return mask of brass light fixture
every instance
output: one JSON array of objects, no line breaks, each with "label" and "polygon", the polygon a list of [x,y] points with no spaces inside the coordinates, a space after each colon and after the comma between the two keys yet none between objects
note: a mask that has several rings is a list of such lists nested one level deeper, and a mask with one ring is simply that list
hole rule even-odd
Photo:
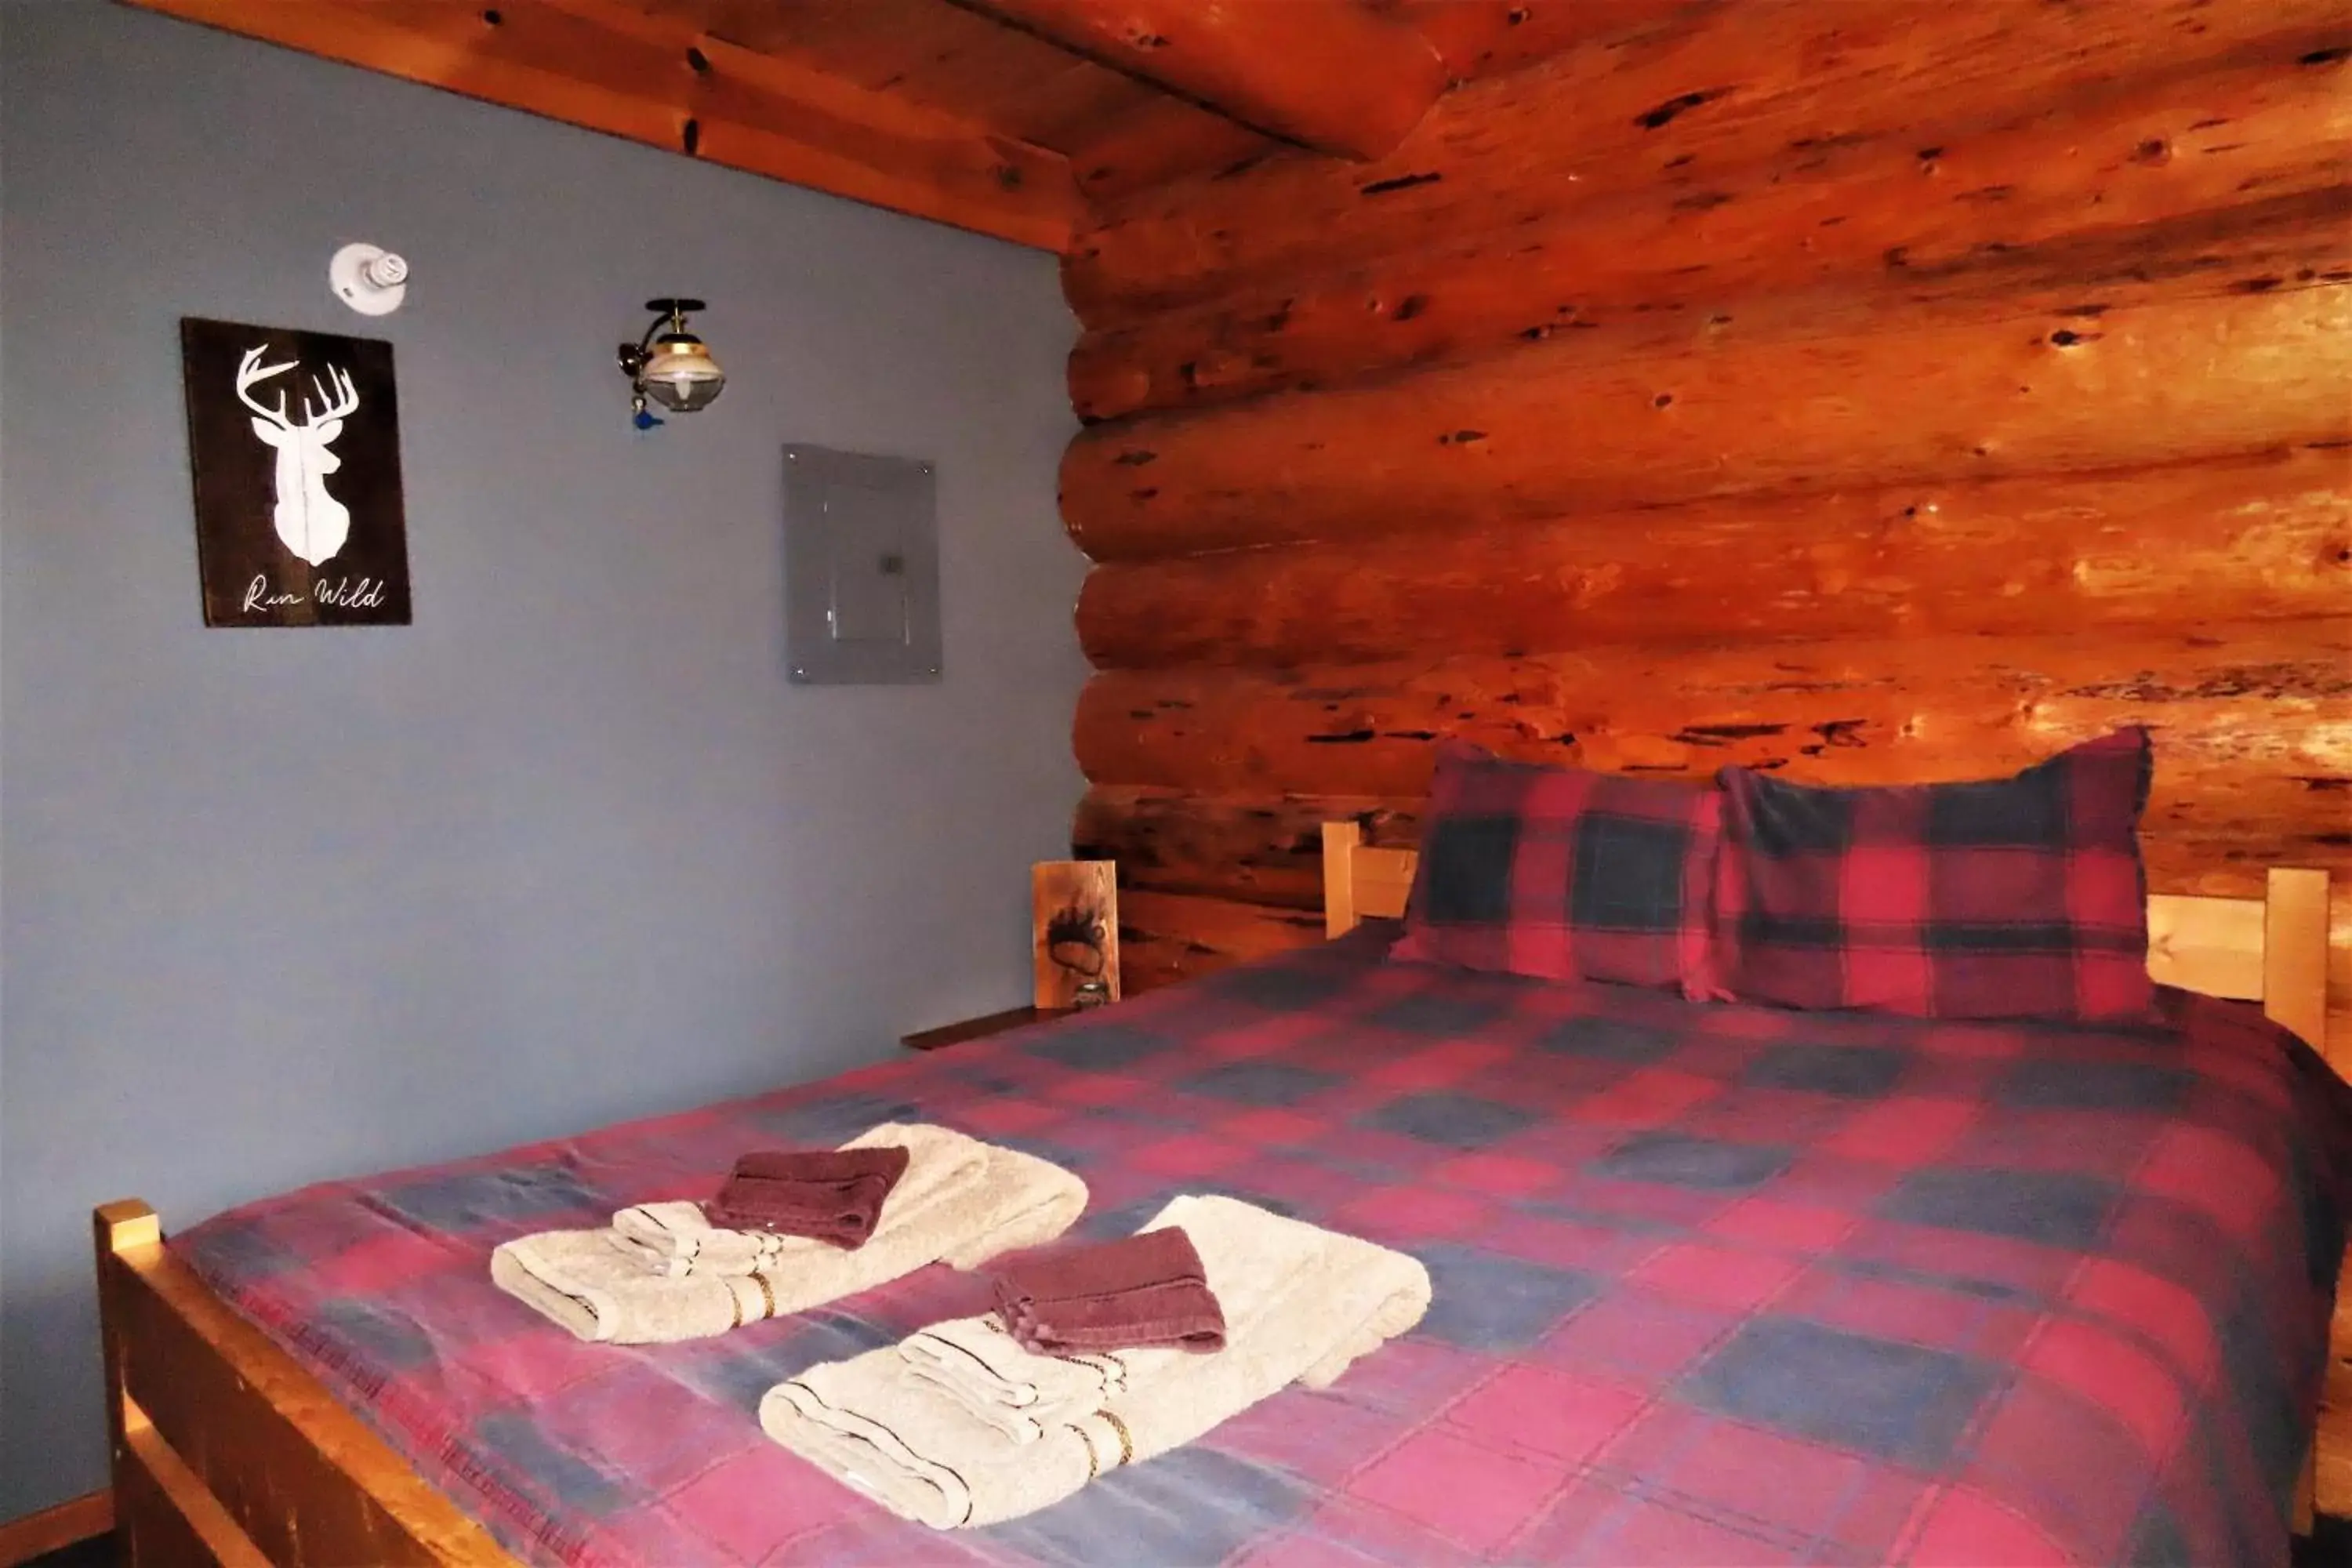
[{"label": "brass light fixture", "polygon": [[687,314],[707,309],[703,300],[664,297],[647,301],[646,308],[656,315],[639,342],[621,344],[617,353],[618,364],[632,384],[632,414],[637,428],[646,429],[663,422],[646,409],[648,397],[675,414],[698,412],[717,399],[725,385],[725,376],[702,340],[687,329]]}]

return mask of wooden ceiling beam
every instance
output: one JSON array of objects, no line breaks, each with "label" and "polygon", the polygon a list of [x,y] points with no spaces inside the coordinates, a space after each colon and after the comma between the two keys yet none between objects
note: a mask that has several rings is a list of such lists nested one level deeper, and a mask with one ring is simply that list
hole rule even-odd
[{"label": "wooden ceiling beam", "polygon": [[1446,88],[1449,73],[1436,48],[1416,29],[1371,11],[1357,0],[1255,0],[1251,3],[1209,4],[1196,0],[957,0],[961,4],[1213,109],[1246,126],[1326,153],[1362,161],[1393,151]]},{"label": "wooden ceiling beam", "polygon": [[128,4],[744,170],[1048,251],[1065,251],[1082,205],[1067,158],[929,108],[724,41],[686,23],[608,0],[491,0],[485,5],[415,0],[125,0]]}]

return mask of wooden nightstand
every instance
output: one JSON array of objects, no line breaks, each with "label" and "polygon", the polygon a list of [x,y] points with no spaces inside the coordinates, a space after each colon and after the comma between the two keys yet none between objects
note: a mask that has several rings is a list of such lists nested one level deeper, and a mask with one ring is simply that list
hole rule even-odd
[{"label": "wooden nightstand", "polygon": [[902,1037],[902,1046],[913,1050],[932,1050],[983,1037],[1039,1022],[1065,1016],[1076,1009],[1043,1009],[1033,1006],[1024,1006],[945,1025]]}]

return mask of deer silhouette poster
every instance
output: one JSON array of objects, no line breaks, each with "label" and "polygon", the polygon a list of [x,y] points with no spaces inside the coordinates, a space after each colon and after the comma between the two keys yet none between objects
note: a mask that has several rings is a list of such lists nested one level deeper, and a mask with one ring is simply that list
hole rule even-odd
[{"label": "deer silhouette poster", "polygon": [[213,626],[299,626],[410,623],[411,610],[392,346],[385,342],[190,318],[181,323],[205,621]]}]

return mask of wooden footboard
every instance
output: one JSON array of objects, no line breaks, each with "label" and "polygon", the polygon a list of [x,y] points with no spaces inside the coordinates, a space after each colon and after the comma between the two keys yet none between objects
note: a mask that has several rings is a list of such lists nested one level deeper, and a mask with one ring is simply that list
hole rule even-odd
[{"label": "wooden footboard", "polygon": [[159,1217],[135,1199],[97,1209],[94,1223],[117,1524],[127,1562],[140,1568],[392,1564],[510,1565],[513,1561],[487,1532],[425,1483],[403,1459],[295,1362],[230,1310],[184,1265],[163,1250]]}]

